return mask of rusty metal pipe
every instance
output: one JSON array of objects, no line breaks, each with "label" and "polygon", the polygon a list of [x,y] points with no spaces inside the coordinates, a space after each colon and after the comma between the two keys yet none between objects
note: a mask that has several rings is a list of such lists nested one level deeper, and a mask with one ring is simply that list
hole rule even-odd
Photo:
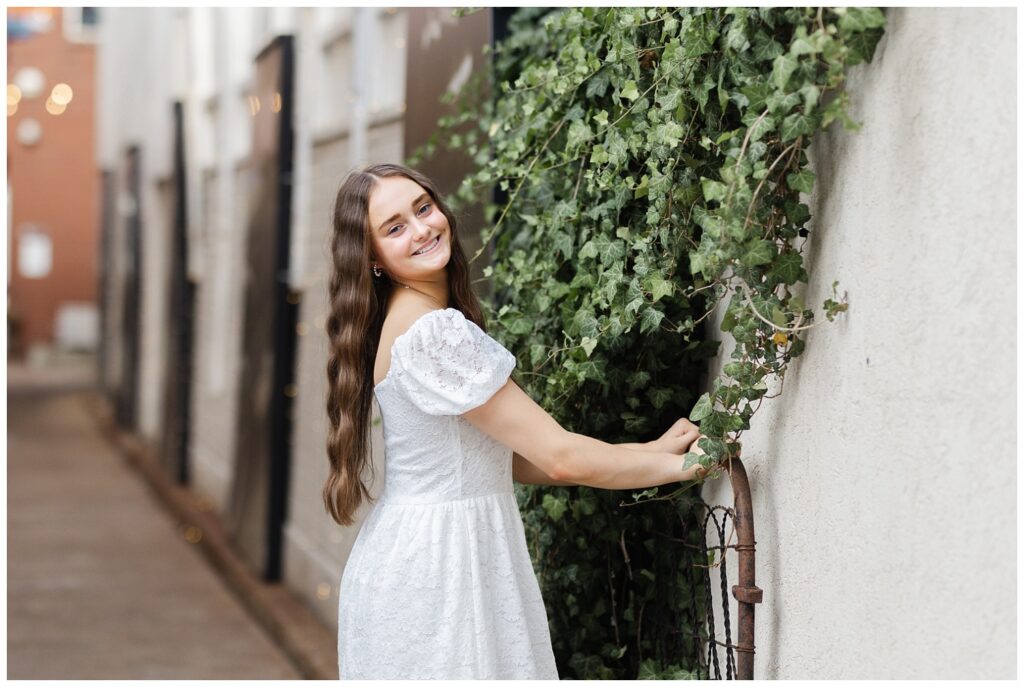
[{"label": "rusty metal pipe", "polygon": [[738,603],[738,635],[735,648],[738,653],[736,667],[738,679],[752,680],[755,653],[754,636],[755,604],[762,602],[763,591],[755,585],[755,545],[752,501],[747,473],[740,459],[734,455],[726,464],[733,490],[734,506],[734,524],[739,543],[734,547],[737,551],[739,584],[733,586],[732,592]]}]

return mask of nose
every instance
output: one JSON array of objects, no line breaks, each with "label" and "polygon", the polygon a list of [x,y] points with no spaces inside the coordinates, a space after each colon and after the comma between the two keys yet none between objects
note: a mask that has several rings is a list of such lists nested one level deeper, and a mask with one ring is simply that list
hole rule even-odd
[{"label": "nose", "polygon": [[413,230],[414,236],[418,242],[431,236],[431,230],[429,226],[419,218],[413,218],[410,226]]}]

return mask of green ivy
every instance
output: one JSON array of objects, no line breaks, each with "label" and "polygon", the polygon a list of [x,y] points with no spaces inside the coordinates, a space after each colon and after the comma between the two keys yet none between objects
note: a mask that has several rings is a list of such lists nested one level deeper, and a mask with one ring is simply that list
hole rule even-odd
[{"label": "green ivy", "polygon": [[[783,379],[788,366],[804,349],[804,331],[816,325],[814,312],[799,295],[809,278],[803,259],[811,213],[805,201],[816,180],[806,154],[814,135],[837,120],[850,131],[860,126],[848,117],[844,80],[849,67],[871,59],[886,21],[876,8],[594,8],[522,8],[511,19],[509,37],[495,48],[493,70],[459,94],[457,113],[444,118],[435,137],[410,160],[411,165],[445,147],[465,152],[476,165],[453,199],[456,206],[475,203],[496,187],[503,197],[488,204],[484,244],[493,243],[493,265],[483,270],[496,289],[490,316],[496,336],[518,355],[517,381],[567,429],[613,442],[650,441],[682,415],[700,423],[706,455],[687,454],[687,462],[711,465],[740,450],[740,438],[765,396],[770,378]],[[695,525],[699,495],[687,484],[628,493],[592,489],[524,487],[518,492],[534,560],[551,618],[552,637],[563,678],[707,677],[699,657],[706,590],[705,569],[688,562],[704,536]],[[723,309],[721,328],[737,342],[728,364],[698,399],[692,391],[720,343],[706,325],[719,307]],[[833,283],[833,296],[821,305],[827,321],[848,308]]]}]

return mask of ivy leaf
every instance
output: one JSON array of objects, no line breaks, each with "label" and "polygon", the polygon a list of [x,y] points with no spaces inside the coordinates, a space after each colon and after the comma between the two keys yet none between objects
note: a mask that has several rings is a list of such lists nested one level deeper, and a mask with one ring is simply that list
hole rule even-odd
[{"label": "ivy leaf", "polygon": [[736,323],[735,314],[732,309],[727,309],[720,325],[720,329],[725,332],[730,332],[734,327]]},{"label": "ivy leaf", "polygon": [[883,27],[886,23],[885,16],[879,8],[864,8],[850,7],[840,14],[840,18],[838,23],[840,31],[851,33],[861,32],[867,29]]},{"label": "ivy leaf", "polygon": [[784,115],[790,111],[802,101],[799,92],[790,92],[782,93],[776,92],[769,96],[766,101],[766,105],[773,114],[779,116]]},{"label": "ivy leaf", "polygon": [[712,411],[713,408],[709,393],[704,393],[698,400],[689,414],[689,419],[693,422],[699,422],[709,415]]},{"label": "ivy leaf", "polygon": [[727,447],[725,441],[705,436],[698,440],[697,446],[705,451],[707,455],[705,459],[710,464],[716,463],[722,460],[727,454]]},{"label": "ivy leaf", "polygon": [[594,349],[598,343],[597,339],[586,336],[584,336],[581,341],[581,346],[584,350],[588,358],[589,358]]},{"label": "ivy leaf", "polygon": [[674,389],[664,388],[649,390],[647,394],[654,408],[660,410],[675,394]]},{"label": "ivy leaf", "polygon": [[645,333],[656,330],[665,316],[664,313],[653,308],[647,308],[643,313],[641,317],[641,333]]},{"label": "ivy leaf", "polygon": [[580,120],[572,122],[569,128],[567,138],[566,147],[570,149],[576,148],[590,138],[592,134],[588,125]]},{"label": "ivy leaf", "polygon": [[588,98],[603,98],[610,84],[610,73],[606,70],[600,70],[587,81],[585,92]]},{"label": "ivy leaf", "polygon": [[567,506],[565,499],[556,497],[550,493],[544,495],[542,502],[542,506],[544,510],[551,519],[556,522],[560,521],[566,510]]},{"label": "ivy leaf", "polygon": [[711,51],[713,46],[713,42],[717,37],[717,33],[712,30],[705,31],[695,23],[689,25],[694,28],[683,36],[683,55],[687,58],[694,58],[699,57]]},{"label": "ivy leaf", "polygon": [[736,134],[736,130],[732,130],[724,132],[715,139],[714,144],[719,146],[723,143],[733,138]]},{"label": "ivy leaf", "polygon": [[552,244],[555,251],[560,252],[565,259],[571,259],[573,254],[573,239],[569,234],[563,231],[556,230],[552,232]]},{"label": "ivy leaf", "polygon": [[789,51],[791,55],[796,56],[808,54],[812,54],[817,51],[814,45],[806,36],[795,39],[791,45]]},{"label": "ivy leaf", "polygon": [[625,248],[622,241],[613,239],[604,235],[593,238],[592,242],[600,258],[601,263],[610,267],[614,267],[625,255]]},{"label": "ivy leaf", "polygon": [[[776,125],[775,119],[771,115],[759,118],[751,125],[750,132],[750,142],[757,142],[772,131]],[[750,157],[760,157],[753,154],[751,150]]]},{"label": "ivy leaf", "polygon": [[641,179],[641,181],[634,190],[634,199],[637,199],[645,197],[648,195],[649,179],[645,173]]},{"label": "ivy leaf", "polygon": [[764,110],[768,97],[775,93],[770,83],[763,81],[757,81],[747,86],[741,88],[741,93],[748,98],[748,113],[753,112],[755,118],[760,112]]},{"label": "ivy leaf", "polygon": [[772,77],[774,83],[779,90],[784,89],[790,77],[799,64],[795,58],[787,54],[782,54],[775,58],[773,65]]},{"label": "ivy leaf", "polygon": [[676,147],[680,142],[684,134],[684,131],[681,125],[674,121],[670,121],[660,126],[655,130],[655,138],[670,147]]},{"label": "ivy leaf", "polygon": [[659,664],[653,659],[648,658],[643,661],[639,667],[637,678],[639,680],[657,680],[661,679],[657,669]]},{"label": "ivy leaf", "polygon": [[684,454],[684,458],[683,471],[684,471],[695,465],[704,465],[707,458],[705,455],[690,451]]},{"label": "ivy leaf", "polygon": [[533,332],[534,328],[534,324],[531,319],[524,317],[517,317],[506,325],[506,328],[509,333],[515,335],[527,335]]},{"label": "ivy leaf", "polygon": [[655,278],[652,282],[652,301],[657,302],[663,297],[672,295],[674,291],[674,287],[673,282],[662,278]]},{"label": "ivy leaf", "polygon": [[744,254],[740,260],[741,264],[747,267],[754,267],[772,262],[775,256],[775,247],[772,241],[762,239],[755,241],[751,248]]},{"label": "ivy leaf", "polygon": [[640,97],[636,82],[631,79],[626,81],[623,87],[620,91],[620,97],[634,101]]},{"label": "ivy leaf", "polygon": [[811,193],[815,179],[815,174],[806,168],[801,170],[787,175],[787,184],[791,189],[806,193]]},{"label": "ivy leaf", "polygon": [[581,260],[593,258],[597,257],[598,253],[598,249],[594,239],[587,241],[580,250],[578,255]]},{"label": "ivy leaf", "polygon": [[702,189],[705,200],[710,201],[720,201],[725,198],[727,191],[727,187],[724,183],[703,177],[701,177],[701,181]]},{"label": "ivy leaf", "polygon": [[851,66],[865,62],[869,62],[882,35],[881,31],[866,31],[849,37],[846,41],[846,45],[849,51],[849,56],[846,65]]},{"label": "ivy leaf", "polygon": [[803,96],[805,113],[810,114],[812,113],[817,105],[820,95],[820,89],[815,84],[807,84],[800,89],[799,93]]},{"label": "ivy leaf", "polygon": [[782,137],[782,142],[787,142],[794,139],[799,136],[811,134],[817,126],[817,116],[796,112],[784,118],[781,131]]},{"label": "ivy leaf", "polygon": [[[807,275],[802,265],[802,256],[796,252],[784,252],[778,256],[775,260],[772,268],[770,274],[776,277],[783,283],[789,285],[794,284],[805,279]],[[797,310],[802,310],[802,301],[798,301],[797,296],[790,298],[792,307]]]}]

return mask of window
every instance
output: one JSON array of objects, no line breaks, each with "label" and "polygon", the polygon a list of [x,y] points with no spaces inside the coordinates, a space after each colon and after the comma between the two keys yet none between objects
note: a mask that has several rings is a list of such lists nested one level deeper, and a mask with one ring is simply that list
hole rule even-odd
[{"label": "window", "polygon": [[47,277],[50,273],[52,268],[52,242],[51,237],[36,225],[26,224],[21,226],[18,245],[18,270],[22,277],[29,279],[39,279]]},{"label": "window", "polygon": [[85,43],[96,43],[101,15],[100,9],[95,7],[65,7],[63,11],[63,30],[65,38],[70,42]]}]

